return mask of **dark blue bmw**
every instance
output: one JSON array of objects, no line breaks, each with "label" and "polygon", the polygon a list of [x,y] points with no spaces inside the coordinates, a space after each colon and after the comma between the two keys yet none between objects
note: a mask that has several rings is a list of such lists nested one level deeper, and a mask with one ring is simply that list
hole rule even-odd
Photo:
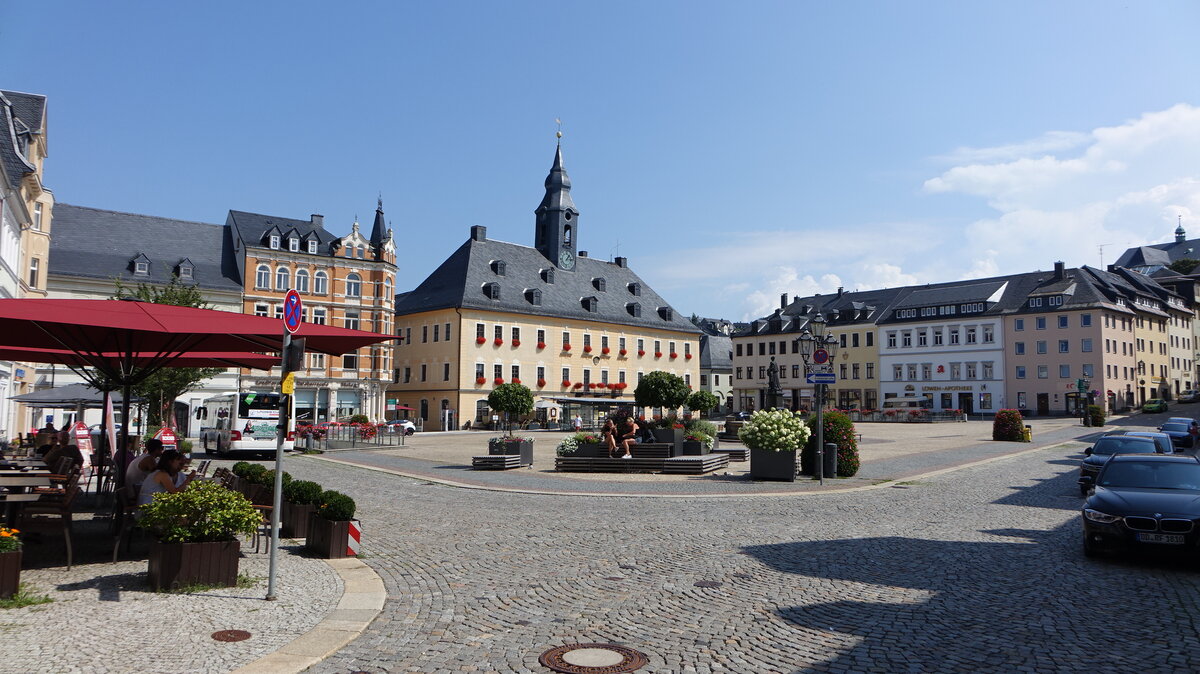
[{"label": "dark blue bmw", "polygon": [[1105,463],[1094,482],[1094,489],[1082,508],[1085,554],[1093,556],[1104,551],[1139,548],[1196,552],[1200,539],[1200,530],[1196,527],[1200,519],[1200,459],[1190,456],[1154,454],[1115,455]]}]

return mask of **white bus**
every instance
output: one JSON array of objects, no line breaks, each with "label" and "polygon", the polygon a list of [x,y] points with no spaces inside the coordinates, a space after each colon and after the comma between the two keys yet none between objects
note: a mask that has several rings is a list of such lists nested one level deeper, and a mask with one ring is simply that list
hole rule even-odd
[{"label": "white bus", "polygon": [[[204,417],[209,425],[202,426],[199,436],[205,452],[215,451],[219,456],[243,454],[275,453],[279,410],[280,393],[247,392],[238,394],[232,393],[213,397],[204,401]],[[284,444],[285,451],[294,448],[294,425],[290,425]]]}]

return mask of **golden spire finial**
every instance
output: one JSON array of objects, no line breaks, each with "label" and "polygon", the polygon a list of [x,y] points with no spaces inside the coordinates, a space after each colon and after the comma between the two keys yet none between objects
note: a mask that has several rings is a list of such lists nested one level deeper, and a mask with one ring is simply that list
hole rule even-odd
[{"label": "golden spire finial", "polygon": [[561,129],[562,123],[560,118],[556,118],[555,121],[557,126],[556,137],[557,139],[561,139],[563,135]]}]

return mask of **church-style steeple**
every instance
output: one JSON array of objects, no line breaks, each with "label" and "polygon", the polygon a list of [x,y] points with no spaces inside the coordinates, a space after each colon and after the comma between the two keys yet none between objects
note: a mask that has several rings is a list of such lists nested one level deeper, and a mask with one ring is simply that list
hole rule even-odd
[{"label": "church-style steeple", "polygon": [[369,242],[375,251],[377,259],[381,253],[381,249],[383,244],[387,238],[387,227],[385,223],[382,202],[382,197],[380,196],[377,203],[377,208]]},{"label": "church-style steeple", "polygon": [[546,194],[535,212],[536,218],[535,247],[554,264],[561,269],[570,271],[575,269],[578,234],[578,212],[570,195],[571,183],[563,165],[560,143],[556,148],[554,162],[545,181]]},{"label": "church-style steeple", "polygon": [[1183,243],[1187,240],[1186,237],[1186,232],[1182,226],[1181,219],[1181,215],[1178,215],[1178,221],[1177,228],[1174,233],[1176,243]]}]

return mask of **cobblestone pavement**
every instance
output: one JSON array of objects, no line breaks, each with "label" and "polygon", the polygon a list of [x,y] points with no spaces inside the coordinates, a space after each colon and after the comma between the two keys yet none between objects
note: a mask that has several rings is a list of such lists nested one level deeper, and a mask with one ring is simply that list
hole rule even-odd
[{"label": "cobblestone pavement", "polygon": [[536,661],[542,651],[565,643],[610,642],[634,647],[650,656],[644,672],[1191,671],[1200,671],[1200,642],[1194,622],[1200,597],[1195,561],[1164,559],[1085,559],[1081,553],[1076,476],[1081,442],[882,489],[779,497],[674,500],[534,495],[459,489],[307,458],[290,461],[289,472],[353,494],[364,524],[364,558],[383,578],[389,594],[384,611],[361,637],[312,672],[546,672]]}]

